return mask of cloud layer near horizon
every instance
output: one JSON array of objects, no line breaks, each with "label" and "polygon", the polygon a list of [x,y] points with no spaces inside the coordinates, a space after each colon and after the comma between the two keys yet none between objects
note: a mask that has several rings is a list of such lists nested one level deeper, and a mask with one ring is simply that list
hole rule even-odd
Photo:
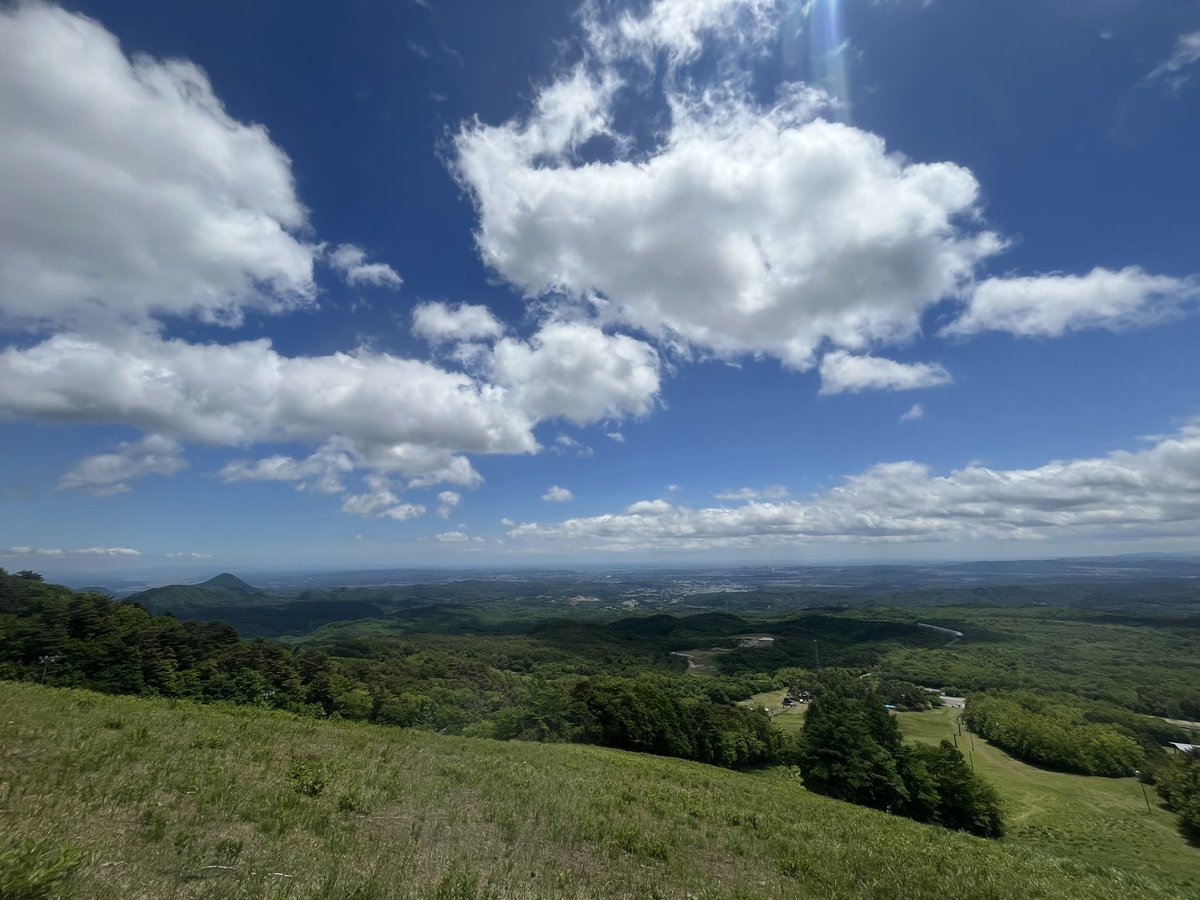
[{"label": "cloud layer near horizon", "polygon": [[901,542],[977,540],[1036,540],[1065,535],[1187,536],[1200,531],[1200,426],[1192,425],[1144,450],[1115,452],[1103,457],[1051,462],[1034,469],[996,470],[974,463],[945,475],[935,475],[926,466],[910,461],[880,464],[844,479],[843,484],[807,499],[767,501],[751,490],[725,496],[747,499],[740,505],[693,509],[660,499],[635,502],[623,511],[548,523],[526,523],[509,530],[510,537],[538,546],[569,546],[616,551],[742,547],[819,542]]}]

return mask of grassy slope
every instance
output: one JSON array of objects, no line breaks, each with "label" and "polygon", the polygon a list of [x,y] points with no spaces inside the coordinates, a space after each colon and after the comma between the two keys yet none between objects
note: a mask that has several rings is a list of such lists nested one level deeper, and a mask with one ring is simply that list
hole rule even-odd
[{"label": "grassy slope", "polygon": [[[281,714],[125,698],[0,681],[0,846],[41,836],[82,847],[86,858],[68,883],[71,896],[94,898],[223,897],[366,898],[403,897],[763,897],[1087,897],[1116,898],[1187,896],[1171,882],[924,826],[809,794],[783,772],[737,773],[697,764],[589,747],[491,742],[357,724],[305,721]],[[301,795],[289,773],[298,759],[328,780],[319,797]]]},{"label": "grassy slope", "polygon": [[[1149,794],[1152,812],[1148,813],[1140,786],[1134,778],[1113,779],[1052,772],[1020,762],[976,735],[973,739],[965,734],[957,739],[965,756],[969,752],[976,768],[994,784],[1004,800],[1009,831],[1006,844],[1034,848],[1055,847],[1091,865],[1114,865],[1158,877],[1183,893],[1200,897],[1200,849],[1188,846],[1177,830],[1177,818],[1161,806],[1151,788]],[[954,734],[959,710],[943,709],[926,713],[899,713],[901,730],[908,739],[935,743]]]}]

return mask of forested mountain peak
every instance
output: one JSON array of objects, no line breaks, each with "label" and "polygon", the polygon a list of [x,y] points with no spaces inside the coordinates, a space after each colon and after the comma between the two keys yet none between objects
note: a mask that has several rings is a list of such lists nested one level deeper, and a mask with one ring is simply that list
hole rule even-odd
[{"label": "forested mountain peak", "polygon": [[253,593],[258,590],[236,576],[227,572],[219,574],[208,580],[195,586],[205,588],[219,588],[229,590],[242,591],[248,593]]}]

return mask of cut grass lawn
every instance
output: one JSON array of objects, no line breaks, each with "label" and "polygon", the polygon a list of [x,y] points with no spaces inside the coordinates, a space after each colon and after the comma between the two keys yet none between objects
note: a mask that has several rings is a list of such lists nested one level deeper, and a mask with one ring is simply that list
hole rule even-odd
[{"label": "cut grass lawn", "polygon": [[352,723],[307,720],[261,710],[211,707],[0,682],[0,849],[67,844],[80,858],[65,880],[66,896],[119,900],[146,898],[628,898],[1193,898],[1180,874],[1133,873],[1120,853],[1107,860],[1081,855],[1071,841],[992,842],[811,795],[785,770],[739,773],[693,763],[586,746],[505,743]]},{"label": "cut grass lawn", "polygon": [[[1095,866],[1118,864],[1133,871],[1155,875],[1193,896],[1200,896],[1200,848],[1191,847],[1177,831],[1177,817],[1162,807],[1152,788],[1147,789],[1151,812],[1147,808],[1140,784],[1133,778],[1106,778],[1054,772],[1023,763],[978,736],[970,737],[965,730],[957,745],[979,772],[994,784],[1004,802],[1008,833],[1005,843],[1035,849],[1052,848]],[[899,713],[900,726],[905,738],[934,744],[957,733],[956,721],[962,710],[942,709],[919,713]]]}]

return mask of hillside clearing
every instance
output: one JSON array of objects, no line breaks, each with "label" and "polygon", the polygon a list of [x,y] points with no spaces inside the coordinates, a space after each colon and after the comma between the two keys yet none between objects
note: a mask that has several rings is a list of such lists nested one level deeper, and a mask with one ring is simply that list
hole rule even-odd
[{"label": "hillside clearing", "polygon": [[[957,738],[959,748],[996,787],[1004,802],[1008,828],[1006,844],[1032,848],[1060,847],[1092,865],[1118,864],[1133,871],[1156,874],[1184,891],[1200,894],[1200,849],[1189,846],[1177,829],[1178,818],[1163,807],[1152,788],[1147,789],[1151,808],[1149,813],[1137,779],[1096,777],[1050,771],[1023,763],[979,737],[965,733]],[[901,730],[907,739],[935,743],[957,734],[958,709],[938,709],[926,712],[898,714]]]}]

